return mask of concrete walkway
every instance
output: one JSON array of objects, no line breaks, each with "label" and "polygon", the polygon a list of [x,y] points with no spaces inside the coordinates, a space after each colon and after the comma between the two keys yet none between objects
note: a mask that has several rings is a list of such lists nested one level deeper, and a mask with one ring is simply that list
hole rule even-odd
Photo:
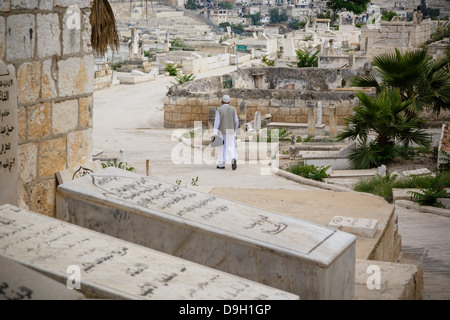
[{"label": "concrete walkway", "polygon": [[423,270],[424,287],[423,296],[423,300],[450,300],[450,217],[420,212],[414,209],[407,209],[400,206],[396,206],[396,212],[398,216],[399,232],[402,236],[402,250],[400,258],[400,263],[407,263],[416,265]]}]

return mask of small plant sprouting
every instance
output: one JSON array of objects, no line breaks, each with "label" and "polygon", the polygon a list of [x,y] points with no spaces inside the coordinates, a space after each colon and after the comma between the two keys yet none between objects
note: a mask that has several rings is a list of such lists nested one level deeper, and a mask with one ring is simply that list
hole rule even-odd
[{"label": "small plant sprouting", "polygon": [[193,186],[198,186],[197,181],[198,183],[198,175],[195,179],[193,178],[192,177],[191,184]]},{"label": "small plant sprouting", "polygon": [[135,169],[134,167],[130,167],[129,168],[128,163],[124,162],[119,162],[117,165],[117,166],[112,162],[111,161],[107,161],[107,163],[102,163],[102,168],[111,167],[117,167],[121,169],[124,169],[131,172],[135,171]]}]

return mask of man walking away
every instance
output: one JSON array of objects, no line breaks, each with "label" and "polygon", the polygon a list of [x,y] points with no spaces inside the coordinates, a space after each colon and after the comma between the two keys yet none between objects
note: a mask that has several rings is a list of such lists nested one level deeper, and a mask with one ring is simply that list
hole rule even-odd
[{"label": "man walking away", "polygon": [[217,153],[218,169],[225,169],[225,163],[231,162],[233,171],[237,168],[237,158],[236,135],[236,131],[240,125],[235,107],[229,106],[230,98],[228,95],[224,95],[221,102],[221,106],[216,111],[213,133],[213,135],[223,139],[224,145],[217,148]]}]

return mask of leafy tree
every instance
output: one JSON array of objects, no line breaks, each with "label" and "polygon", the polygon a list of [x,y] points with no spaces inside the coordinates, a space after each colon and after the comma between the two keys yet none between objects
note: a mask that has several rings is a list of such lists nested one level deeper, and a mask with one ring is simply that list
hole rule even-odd
[{"label": "leafy tree", "polygon": [[288,25],[289,28],[293,30],[297,30],[305,27],[306,23],[307,22],[302,21],[301,23],[299,20],[295,19],[293,19]]},{"label": "leafy tree", "polygon": [[[361,146],[353,151],[349,157],[352,164],[355,169],[364,169],[388,163],[393,158],[394,146],[397,141],[407,146],[413,142],[421,146],[429,147],[430,143],[429,135],[420,127],[425,124],[425,120],[415,117],[411,118],[407,116],[407,112],[412,100],[403,101],[398,89],[387,88],[389,89],[382,89],[376,96],[371,97],[362,92],[355,93],[360,100],[360,106],[354,108],[354,114],[346,119],[350,126],[343,132],[337,136],[337,140],[343,140],[347,138],[358,139]],[[369,142],[369,135],[376,135],[373,141]]]},{"label": "leafy tree", "polygon": [[223,29],[224,30],[226,30],[228,26],[232,26],[231,25],[229,22],[223,22],[219,24],[219,27]]},{"label": "leafy tree", "polygon": [[231,9],[233,6],[233,4],[228,2],[220,2],[219,5],[221,8],[226,9]]},{"label": "leafy tree", "polygon": [[258,13],[254,13],[256,14],[247,14],[242,17],[251,18],[252,20],[252,24],[255,25],[260,25],[260,14]]},{"label": "leafy tree", "polygon": [[279,23],[284,22],[288,20],[288,18],[287,14],[283,10],[281,14],[280,15],[279,10],[278,8],[274,8],[269,11],[270,17],[270,22],[273,23]]},{"label": "leafy tree", "polygon": [[358,15],[366,11],[367,7],[371,0],[354,0],[350,1],[344,0],[328,0],[326,3],[327,8],[329,8],[331,12],[331,24],[333,27],[337,13],[344,11],[351,12]]},{"label": "leafy tree", "polygon": [[202,8],[202,6],[197,4],[194,0],[188,0],[185,5],[185,8],[190,10],[194,10]]},{"label": "leafy tree", "polygon": [[231,24],[231,28],[232,32],[236,33],[237,34],[243,34],[244,32],[244,28],[242,24],[241,23],[237,25],[235,24]]},{"label": "leafy tree", "polygon": [[439,114],[441,110],[445,110],[450,109],[450,74],[446,68],[450,60],[448,56],[440,59],[434,59],[427,53],[426,49],[419,49],[403,53],[396,49],[394,53],[387,53],[378,55],[373,59],[372,64],[381,75],[381,83],[372,75],[361,77],[357,77],[352,80],[352,86],[369,87],[375,87],[379,93],[382,88],[397,88],[404,102],[409,100],[408,112],[410,117],[415,116],[426,107],[430,108],[434,113]]},{"label": "leafy tree", "polygon": [[383,13],[382,11],[382,15],[381,19],[385,21],[390,21],[394,18],[393,17],[397,16],[397,13],[393,11],[384,11]]},{"label": "leafy tree", "polygon": [[309,51],[305,51],[301,49],[297,49],[299,50],[296,50],[297,60],[296,66],[297,68],[310,67],[317,67],[318,65],[318,58],[317,56],[319,52],[319,50],[315,51],[317,52],[312,53]]}]

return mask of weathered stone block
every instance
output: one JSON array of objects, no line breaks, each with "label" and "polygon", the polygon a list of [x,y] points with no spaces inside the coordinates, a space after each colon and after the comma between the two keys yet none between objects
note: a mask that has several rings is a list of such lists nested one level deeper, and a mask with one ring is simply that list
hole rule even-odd
[{"label": "weathered stone block", "polygon": [[307,116],[305,115],[301,115],[296,117],[296,122],[299,123],[306,123],[307,121]]},{"label": "weathered stone block", "polygon": [[357,235],[366,237],[373,238],[378,229],[378,221],[374,219],[364,219],[352,217],[336,216],[329,222],[328,226],[334,228]]},{"label": "weathered stone block", "polygon": [[188,100],[188,98],[186,97],[177,97],[175,103],[177,105],[186,105]]},{"label": "weathered stone block", "polygon": [[[90,54],[94,51],[93,50],[91,42],[91,32],[90,15],[90,11],[83,11],[82,16],[81,26],[82,26],[81,34],[82,40],[82,51],[86,54]],[[109,74],[110,70],[108,73]]]},{"label": "weathered stone block", "polygon": [[277,99],[271,99],[270,102],[270,106],[273,107],[280,107],[281,105],[281,100]]},{"label": "weathered stone block", "polygon": [[80,8],[89,8],[90,6],[90,1],[92,0],[78,0],[75,2],[72,0],[54,0],[54,6],[67,7],[68,7],[75,4]]},{"label": "weathered stone block", "polygon": [[59,19],[58,14],[37,14],[37,50],[39,58],[44,58],[49,56],[58,55],[58,57],[61,53],[60,36],[61,31],[60,30]]},{"label": "weathered stone block", "polygon": [[91,157],[92,153],[92,129],[88,129],[81,131],[77,131],[69,133],[67,139],[67,162],[69,167],[80,165],[92,161]]},{"label": "weathered stone block", "polygon": [[11,9],[11,0],[4,0],[0,2],[0,12],[9,12]]},{"label": "weathered stone block", "polygon": [[88,93],[93,93],[94,67],[94,58],[91,54],[82,58],[76,57],[66,59],[58,62],[58,69],[59,91],[60,96],[63,97]]},{"label": "weathered stone block", "polygon": [[75,8],[72,10],[68,9],[63,17],[63,38],[62,36],[63,44],[63,54],[70,54],[79,53],[81,46],[81,12],[79,8]]},{"label": "weathered stone block", "polygon": [[78,124],[78,99],[74,99],[56,103],[54,103],[52,113],[52,124],[54,134],[65,133],[72,130],[76,128]]},{"label": "weathered stone block", "polygon": [[18,90],[19,94],[18,99],[19,103],[27,103],[34,102],[39,99],[40,95],[41,83],[41,63],[38,61],[34,62],[28,62],[24,63],[19,67],[17,76],[18,78]]},{"label": "weathered stone block", "polygon": [[40,142],[39,157],[39,176],[41,177],[50,176],[54,175],[57,171],[60,171],[66,168],[66,138],[64,137],[54,139],[42,141]]},{"label": "weathered stone block", "polygon": [[27,119],[28,127],[28,139],[39,139],[43,137],[48,136],[51,132],[51,103],[46,103],[42,104],[39,104],[28,107],[28,115]]},{"label": "weathered stone block", "polygon": [[19,179],[26,183],[33,181],[37,175],[38,143],[26,143],[28,144],[18,145],[19,171]]},{"label": "weathered stone block", "polygon": [[286,107],[280,107],[279,110],[278,114],[279,113],[281,115],[290,115],[290,108]]},{"label": "weathered stone block", "polygon": [[201,106],[193,106],[192,109],[192,113],[198,114],[202,112],[200,111],[202,111]]},{"label": "weathered stone block", "polygon": [[18,110],[18,135],[19,143],[23,142],[26,140],[27,124],[26,108],[24,107],[20,107]]},{"label": "weathered stone block", "polygon": [[93,98],[94,97],[90,96],[89,97],[81,98],[79,102],[79,125],[82,127],[92,127],[93,123]]},{"label": "weathered stone block", "polygon": [[52,178],[39,182],[30,188],[29,192],[30,196],[29,205],[30,210],[37,212],[50,217],[55,217],[56,207],[55,209],[56,197],[56,178]]},{"label": "weathered stone block", "polygon": [[[6,47],[6,29],[5,18],[2,16],[0,16],[0,60],[4,60],[5,59]],[[1,3],[0,6],[0,11],[2,11],[1,8]]]},{"label": "weathered stone block", "polygon": [[296,116],[285,116],[285,122],[290,123],[295,123],[296,121]]},{"label": "weathered stone block", "polygon": [[12,61],[22,59],[30,59],[34,57],[35,40],[36,36],[35,19],[35,15],[31,14],[19,14],[8,16],[6,20],[7,29],[6,38],[7,47],[6,54],[6,60]]},{"label": "weathered stone block", "polygon": [[36,9],[38,6],[38,0],[13,0],[12,3],[12,9]]},{"label": "weathered stone block", "polygon": [[45,99],[51,99],[57,96],[56,85],[55,78],[56,80],[56,72],[54,69],[53,60],[47,60],[43,62],[42,69],[42,98]]},{"label": "weathered stone block", "polygon": [[53,0],[40,0],[39,3],[39,9],[42,10],[52,10],[53,6]]}]

